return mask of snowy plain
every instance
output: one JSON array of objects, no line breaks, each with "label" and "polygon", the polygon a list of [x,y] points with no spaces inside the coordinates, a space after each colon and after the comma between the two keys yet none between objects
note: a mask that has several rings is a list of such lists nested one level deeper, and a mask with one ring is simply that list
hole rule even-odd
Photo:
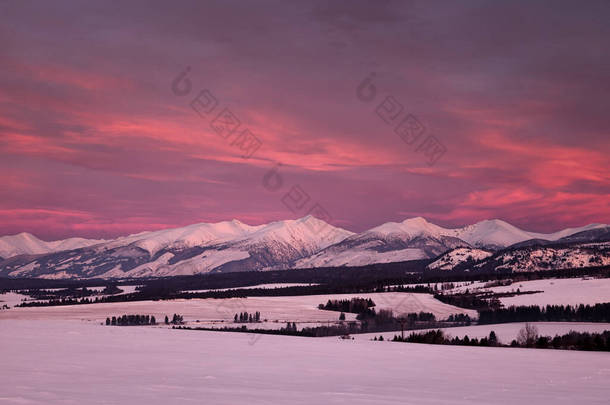
[{"label": "snowy plain", "polygon": [[44,321],[2,320],[0,324],[0,337],[3,363],[0,381],[0,404],[131,404],[283,404],[524,404],[607,404],[610,393],[610,354],[606,353],[503,348],[462,347],[320,338],[307,338],[266,335],[257,340],[246,334],[176,330],[152,327],[108,327],[80,321]]}]

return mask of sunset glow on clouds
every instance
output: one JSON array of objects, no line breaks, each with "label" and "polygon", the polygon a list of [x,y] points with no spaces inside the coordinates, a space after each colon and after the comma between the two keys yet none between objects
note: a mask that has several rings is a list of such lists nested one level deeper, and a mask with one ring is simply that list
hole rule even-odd
[{"label": "sunset glow on clouds", "polygon": [[[308,212],[291,212],[280,200],[293,185],[299,185],[332,215],[334,224],[357,232],[384,222],[419,215],[446,227],[497,217],[529,230],[546,232],[593,222],[610,223],[610,80],[607,73],[610,6],[607,2],[536,4],[529,2],[385,2],[265,2],[254,4],[226,2],[130,3],[120,6],[75,2],[7,2],[0,6],[0,182],[0,235],[27,231],[47,239],[71,236],[106,237],[199,222],[213,222],[235,218],[253,224],[303,216]],[[428,166],[425,156],[404,143],[374,111],[385,96],[392,96],[448,149],[435,166]],[[246,160],[230,139],[223,139],[209,126],[217,112],[226,107],[261,141],[261,147]],[[199,117],[188,104],[204,88],[218,99],[218,107],[210,117]],[[192,91],[182,98],[171,91],[172,80],[189,65]],[[356,88],[373,71],[377,98],[369,104],[356,98]],[[284,186],[275,192],[264,187],[262,178],[279,163]]]}]

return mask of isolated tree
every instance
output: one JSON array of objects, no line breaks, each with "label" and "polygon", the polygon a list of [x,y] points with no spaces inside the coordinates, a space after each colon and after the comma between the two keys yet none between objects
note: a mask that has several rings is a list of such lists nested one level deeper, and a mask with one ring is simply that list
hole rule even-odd
[{"label": "isolated tree", "polygon": [[346,318],[344,311],[343,313],[342,311],[339,317],[339,320],[342,321],[344,321]]},{"label": "isolated tree", "polygon": [[533,347],[538,337],[538,329],[533,324],[526,323],[524,327],[519,331],[517,338],[517,342],[522,346],[529,347]]},{"label": "isolated tree", "polygon": [[165,322],[164,320],[165,324],[169,324],[169,319],[167,315],[165,317]]},{"label": "isolated tree", "polygon": [[150,316],[150,323],[151,325],[155,325],[156,324],[156,320],[155,316]]},{"label": "isolated tree", "polygon": [[234,322],[237,323],[238,321],[238,316],[237,312],[234,316]]},{"label": "isolated tree", "polygon": [[495,332],[492,330],[489,335],[488,340],[490,346],[495,346],[498,344],[498,340]]},{"label": "isolated tree", "polygon": [[107,326],[110,325],[111,321],[109,317],[107,317],[106,320],[106,324]]}]

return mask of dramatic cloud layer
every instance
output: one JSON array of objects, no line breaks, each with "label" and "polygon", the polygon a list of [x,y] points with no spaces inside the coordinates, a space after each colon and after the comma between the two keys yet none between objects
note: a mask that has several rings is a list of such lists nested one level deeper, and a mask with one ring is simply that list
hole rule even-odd
[{"label": "dramatic cloud layer", "polygon": [[[489,218],[502,218],[529,230],[546,231],[593,222],[610,222],[610,83],[609,74],[610,3],[602,2],[379,1],[293,2],[115,2],[26,2],[0,4],[0,181],[0,234],[28,231],[48,239],[72,236],[106,237],[152,229],[235,218],[253,224],[316,213],[331,216],[333,224],[359,231],[382,222],[420,215],[447,227]],[[393,129],[410,113],[425,127],[425,132],[410,146]],[[225,107],[241,122],[239,128],[226,139],[210,125]],[[418,146],[432,134],[447,150],[433,166],[428,159],[440,156]],[[260,148],[253,152],[240,136],[246,128],[260,140]],[[215,109],[206,115],[204,103],[206,95],[216,98]],[[189,66],[186,80],[171,84]],[[200,116],[190,104],[205,89],[195,106]],[[414,131],[403,138],[414,141]]]}]

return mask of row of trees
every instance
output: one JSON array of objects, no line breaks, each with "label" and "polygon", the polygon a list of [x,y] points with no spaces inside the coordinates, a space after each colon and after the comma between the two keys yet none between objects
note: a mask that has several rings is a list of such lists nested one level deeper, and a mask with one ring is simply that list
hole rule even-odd
[{"label": "row of trees", "polygon": [[[117,326],[151,325],[157,325],[156,319],[154,315],[125,315],[120,316],[113,316],[112,318],[108,317],[106,319],[106,325]],[[167,325],[171,324],[176,325],[183,324],[183,315],[174,314],[171,320],[166,314],[164,322]]]},{"label": "row of trees", "polygon": [[601,322],[610,322],[610,303],[600,303],[602,304],[573,306],[567,305],[547,305],[546,307],[532,306],[512,306],[508,308],[501,308],[490,310],[479,311],[479,324],[490,324],[495,323],[518,322],[551,321],[578,321]]},{"label": "row of trees", "polygon": [[450,305],[477,310],[481,310],[492,309],[501,307],[501,303],[496,294],[492,293],[481,294],[477,293],[463,292],[465,293],[451,294],[446,294],[438,293],[433,296],[440,301]]},{"label": "row of trees", "polygon": [[330,298],[326,304],[319,304],[318,309],[344,312],[355,313],[359,314],[367,312],[370,308],[376,306],[372,299],[358,298],[350,298],[352,299],[336,300],[330,300]]},{"label": "row of trees", "polygon": [[261,312],[257,311],[253,314],[245,311],[241,313],[236,313],[234,316],[234,322],[238,323],[247,323],[260,322],[260,313]]},{"label": "row of trees", "polygon": [[72,298],[52,299],[48,301],[39,301],[23,302],[16,307],[33,307],[56,306],[74,305],[83,304],[88,304],[95,303],[104,302],[104,298],[97,297],[94,299],[88,298],[84,298],[78,299]]},{"label": "row of trees", "polygon": [[454,322],[461,323],[467,326],[471,325],[472,320],[468,314],[451,314],[447,319],[448,322]]},{"label": "row of trees", "polygon": [[[455,337],[451,338],[445,334],[442,330],[435,330],[420,334],[414,332],[404,338],[396,334],[391,341],[400,342],[436,344],[456,345],[475,346],[498,346],[499,344],[497,337],[494,331],[491,331],[488,337],[481,338],[480,340],[476,338],[470,339],[467,335],[463,338]],[[384,340],[381,336],[379,340]]]},{"label": "row of trees", "polygon": [[164,322],[167,326],[167,324],[179,325],[177,324],[183,324],[183,315],[173,314],[171,321],[167,315],[166,314]]},{"label": "row of trees", "polygon": [[295,322],[287,322],[287,323],[286,327],[280,329],[288,332],[297,332],[297,327]]},{"label": "row of trees", "polygon": [[113,316],[112,318],[108,317],[106,319],[106,325],[119,326],[147,325],[156,325],[156,320],[154,316],[150,315],[124,315],[120,316]]},{"label": "row of trees", "polygon": [[[492,346],[555,349],[570,350],[603,351],[610,351],[610,331],[604,331],[600,333],[578,332],[572,331],[564,335],[548,336],[540,336],[536,327],[530,324],[526,324],[518,333],[517,339],[511,341],[510,345],[505,345],[500,343],[494,331],[491,331],[488,337],[484,337],[480,339],[474,338],[470,339],[467,335],[462,338],[456,337],[452,338],[444,334],[443,330],[434,330],[422,334],[412,333],[408,336],[404,338],[395,334],[392,341],[402,342],[436,344],[478,346]],[[383,335],[379,339],[375,336],[374,340],[379,340],[383,341]]]}]

